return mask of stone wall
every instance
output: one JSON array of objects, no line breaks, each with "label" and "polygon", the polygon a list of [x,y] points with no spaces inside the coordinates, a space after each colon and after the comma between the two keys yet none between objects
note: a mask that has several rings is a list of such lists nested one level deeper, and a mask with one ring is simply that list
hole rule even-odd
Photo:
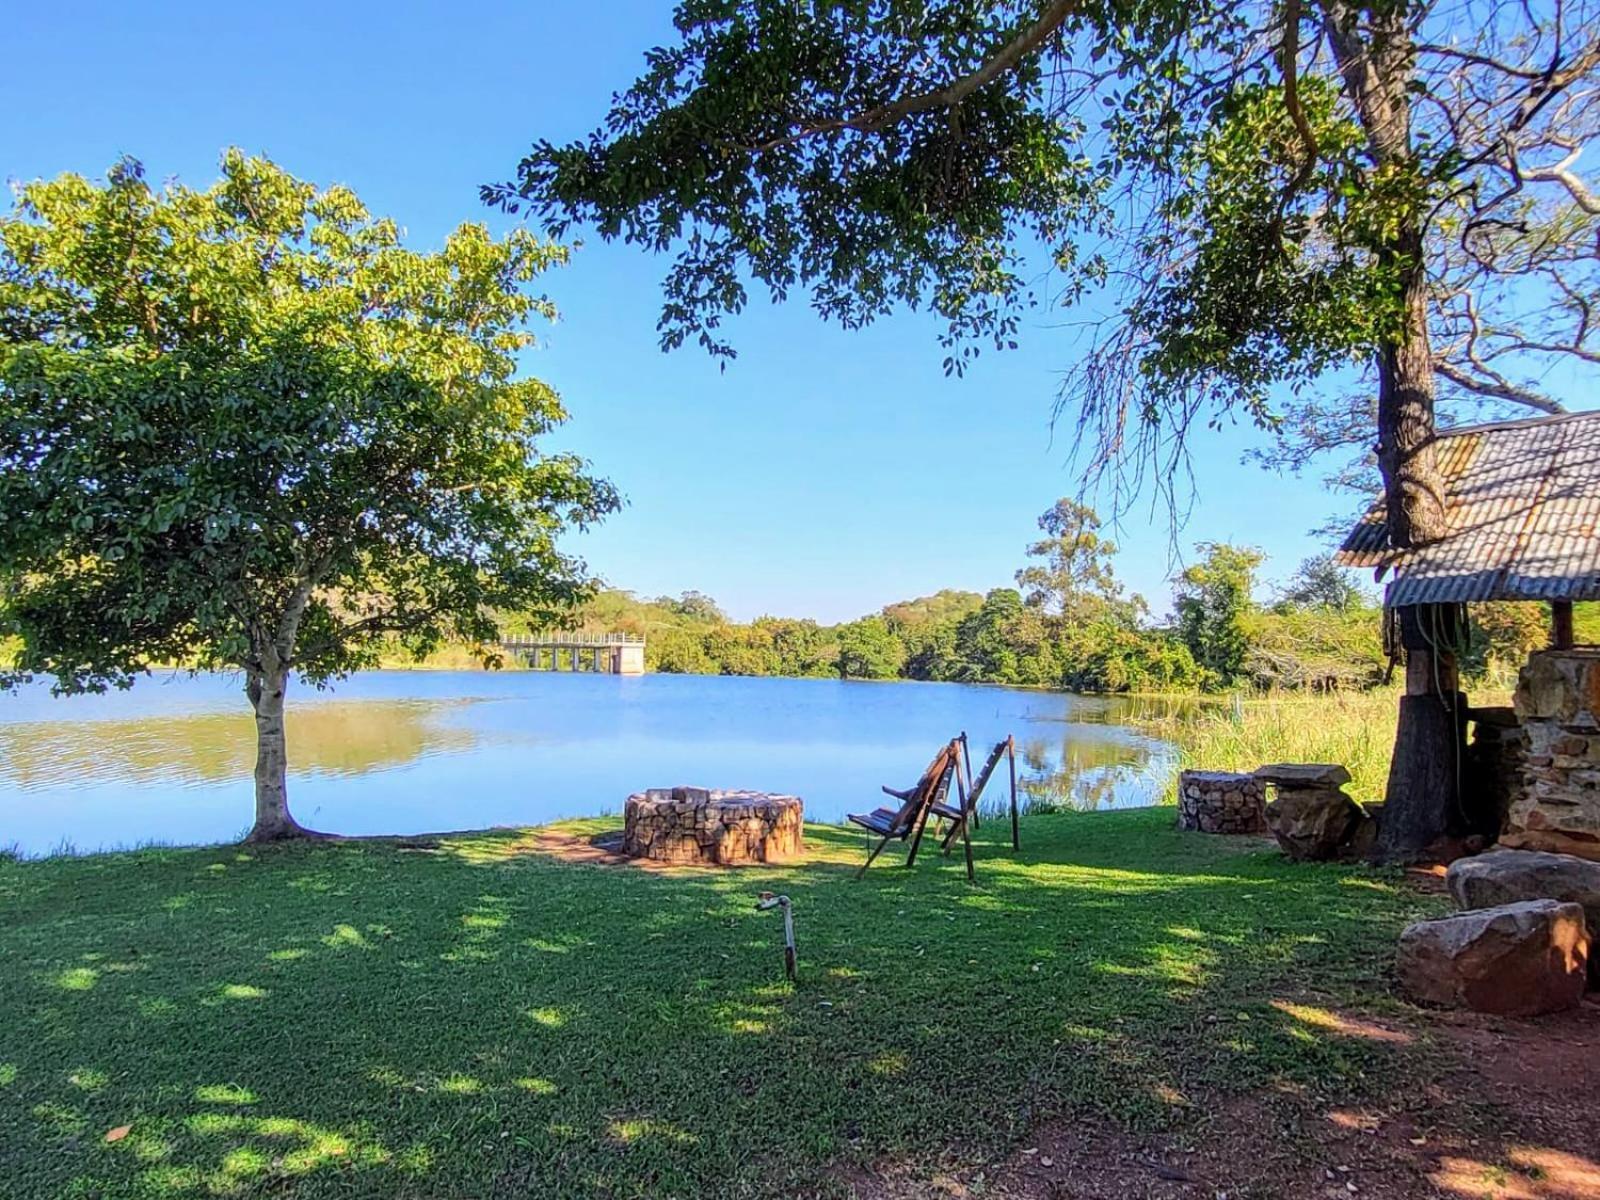
[{"label": "stone wall", "polygon": [[1178,828],[1216,834],[1263,834],[1268,831],[1264,811],[1264,785],[1251,774],[1207,771],[1182,771],[1180,775],[1178,789]]},{"label": "stone wall", "polygon": [[671,863],[733,865],[784,861],[803,852],[803,804],[796,796],[675,786],[630,795],[625,806],[624,852],[630,856]]},{"label": "stone wall", "polygon": [[1509,805],[1500,842],[1510,847],[1572,854],[1600,861],[1600,647],[1541,650],[1531,655],[1521,673],[1514,699],[1516,713],[1521,722],[1526,755],[1522,775],[1522,786]]}]

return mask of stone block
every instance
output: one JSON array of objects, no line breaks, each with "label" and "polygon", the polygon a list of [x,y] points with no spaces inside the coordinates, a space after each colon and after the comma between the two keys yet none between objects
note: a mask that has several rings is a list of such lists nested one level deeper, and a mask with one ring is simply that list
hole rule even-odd
[{"label": "stone block", "polygon": [[1513,699],[1516,713],[1525,725],[1531,720],[1552,721],[1568,728],[1600,729],[1600,648],[1570,648],[1540,651],[1531,654],[1521,671]]},{"label": "stone block", "polygon": [[1351,776],[1346,768],[1339,764],[1319,764],[1281,763],[1265,765],[1256,769],[1254,777],[1263,782],[1285,788],[1337,788],[1351,781]]},{"label": "stone block", "polygon": [[1543,898],[1470,911],[1410,925],[1400,937],[1396,971],[1401,989],[1414,1001],[1512,1016],[1531,1016],[1571,1008],[1580,1003],[1586,984],[1588,938],[1583,907],[1574,903]]},{"label": "stone block", "polygon": [[1281,847],[1290,858],[1297,860],[1327,860],[1339,858],[1364,816],[1359,806],[1339,788],[1280,788],[1275,798],[1264,807],[1267,825]]}]

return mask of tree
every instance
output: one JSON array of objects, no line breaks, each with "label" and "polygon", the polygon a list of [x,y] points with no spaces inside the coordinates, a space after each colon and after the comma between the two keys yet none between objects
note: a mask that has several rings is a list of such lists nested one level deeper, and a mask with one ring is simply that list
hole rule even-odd
[{"label": "tree", "polygon": [[1549,645],[1551,615],[1547,604],[1511,601],[1496,601],[1472,604],[1469,609],[1469,634],[1461,665],[1466,673],[1481,677],[1502,673],[1514,680],[1518,671],[1530,653]]},{"label": "tree", "polygon": [[1255,568],[1262,562],[1262,554],[1252,549],[1207,542],[1196,547],[1205,557],[1181,572],[1175,593],[1178,633],[1196,663],[1223,684],[1231,684],[1243,674],[1251,643],[1245,620],[1253,609],[1252,592]]},{"label": "tree", "polygon": [[1044,560],[1042,564],[1025,567],[1015,574],[1028,605],[1059,615],[1083,619],[1106,610],[1118,601],[1122,588],[1115,578],[1112,562],[1118,547],[1100,536],[1100,518],[1091,506],[1063,497],[1038,519],[1038,527],[1047,536],[1029,545],[1027,557]]},{"label": "tree", "polygon": [[522,230],[496,242],[481,225],[462,225],[435,254],[406,250],[394,221],[373,218],[347,188],[315,189],[265,160],[228,151],[214,187],[151,189],[136,162],[120,162],[101,185],[73,175],[25,186],[0,233],[0,627],[23,643],[6,685],[45,673],[63,693],[129,686],[154,663],[241,671],[257,725],[254,841],[302,834],[288,807],[283,707],[291,674],[317,686],[373,663],[380,648],[395,643],[419,656],[452,636],[492,654],[496,610],[516,610],[547,624],[590,594],[581,563],[557,550],[557,536],[614,510],[617,496],[571,455],[542,455],[535,440],[566,417],[557,396],[539,380],[515,377],[517,351],[531,343],[527,319],[554,311],[524,287],[566,253]]},{"label": "tree", "polygon": [[1308,557],[1301,563],[1283,595],[1283,603],[1291,607],[1328,609],[1334,612],[1345,613],[1370,603],[1360,587],[1351,580],[1349,569],[1342,566],[1329,553]]},{"label": "tree", "polygon": [[829,658],[827,640],[822,629],[815,620],[762,616],[753,625],[761,630],[771,645],[775,662],[773,673],[790,677],[819,676],[832,673],[833,662]]},{"label": "tree", "polygon": [[[674,249],[660,326],[664,347],[695,340],[716,355],[733,354],[721,322],[744,307],[752,280],[778,300],[801,288],[823,316],[853,328],[903,305],[930,308],[943,320],[947,371],[961,371],[985,346],[1012,347],[1029,307],[1106,293],[1085,321],[1059,402],[1088,450],[1090,478],[1110,478],[1120,503],[1147,481],[1168,492],[1183,475],[1191,429],[1240,416],[1310,447],[1376,445],[1391,544],[1400,549],[1436,540],[1445,530],[1445,492],[1435,453],[1436,392],[1470,410],[1482,402],[1550,412],[1560,404],[1541,384],[1554,358],[1584,369],[1600,362],[1594,307],[1600,295],[1600,200],[1576,168],[1600,121],[1600,1],[1418,0],[926,0],[911,4],[782,4],[759,0],[681,0],[676,43],[650,51],[641,79],[615,99],[599,131],[567,146],[537,141],[510,181],[483,189],[489,202],[530,209],[557,235],[579,223],[659,253]],[[1446,812],[1454,797],[1401,784],[1390,801]],[[1043,298],[1027,250],[1044,247],[1053,275]]]},{"label": "tree", "polygon": [[1010,684],[1022,682],[1024,673],[1015,632],[1017,620],[1025,613],[1021,595],[1015,589],[997,588],[989,591],[979,609],[961,620],[956,627],[955,679],[965,682],[988,682]]},{"label": "tree", "polygon": [[710,624],[724,624],[728,619],[712,597],[695,590],[684,591],[678,598],[664,596],[658,598],[655,603],[675,614],[698,622]]},{"label": "tree", "polygon": [[706,651],[704,631],[675,628],[667,628],[651,636],[646,646],[647,664],[651,670],[666,673],[701,674],[719,674],[718,666]]},{"label": "tree", "polygon": [[1527,379],[1530,354],[1600,362],[1591,320],[1599,201],[1574,166],[1600,115],[1593,86],[1600,68],[1600,14],[1590,0],[1539,7],[1484,0],[1455,5],[1308,0],[1238,5],[1217,0],[932,0],[914,5],[803,5],[685,0],[677,9],[678,44],[651,51],[648,72],[616,99],[601,131],[568,146],[537,142],[510,182],[485,188],[486,199],[512,207],[527,204],[557,232],[578,221],[653,250],[681,249],[666,282],[661,339],[669,347],[694,337],[716,354],[731,354],[720,320],[745,305],[749,278],[780,298],[804,286],[822,314],[855,326],[905,302],[944,317],[953,370],[976,354],[981,339],[1011,345],[1021,311],[1035,301],[1019,248],[1033,238],[1049,247],[1065,302],[1109,284],[1111,313],[1070,378],[1065,400],[1080,405],[1102,451],[1176,452],[1205,410],[1238,410],[1274,428],[1273,385],[1303,386],[1356,359],[1376,377],[1375,432],[1395,546],[1426,542],[1442,532],[1442,493],[1433,453],[1435,372],[1452,394],[1554,409],[1555,401]]},{"label": "tree", "polygon": [[888,679],[896,676],[905,660],[905,651],[881,615],[873,615],[838,627],[838,672],[842,679]]}]

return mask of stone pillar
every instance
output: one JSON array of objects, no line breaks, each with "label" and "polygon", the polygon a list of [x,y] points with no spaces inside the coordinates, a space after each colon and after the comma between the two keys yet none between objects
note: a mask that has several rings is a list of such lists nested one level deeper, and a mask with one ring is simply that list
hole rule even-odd
[{"label": "stone pillar", "polygon": [[1531,654],[1521,672],[1514,698],[1515,710],[1521,722],[1526,755],[1522,775],[1522,787],[1507,811],[1501,844],[1514,848],[1560,852],[1600,861],[1600,647],[1553,648]]},{"label": "stone pillar", "polygon": [[1185,770],[1180,773],[1178,787],[1178,828],[1216,834],[1263,834],[1268,831],[1264,811],[1264,786],[1250,774]]},{"label": "stone pillar", "polygon": [[616,673],[623,675],[642,675],[645,671],[644,643],[622,643],[616,647]]}]

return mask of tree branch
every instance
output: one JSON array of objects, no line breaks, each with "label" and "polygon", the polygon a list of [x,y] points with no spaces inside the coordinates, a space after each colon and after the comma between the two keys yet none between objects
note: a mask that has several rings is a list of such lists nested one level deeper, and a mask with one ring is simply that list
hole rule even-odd
[{"label": "tree branch", "polygon": [[1530,169],[1520,164],[1514,147],[1508,143],[1506,167],[1518,181],[1545,182],[1559,183],[1566,189],[1580,209],[1589,215],[1600,215],[1600,197],[1590,191],[1584,181],[1571,171],[1571,167],[1581,153],[1581,147],[1575,148],[1560,162],[1546,167]]},{"label": "tree branch", "polygon": [[1014,68],[1059,29],[1066,19],[1080,8],[1081,0],[1054,0],[1036,22],[1025,29],[974,71],[942,88],[910,95],[851,116],[820,122],[760,145],[746,148],[752,154],[766,153],[821,134],[847,129],[865,133],[880,130],[912,114],[954,107],[969,95]]},{"label": "tree branch", "polygon": [[1435,358],[1433,368],[1436,373],[1462,389],[1484,397],[1503,400],[1523,405],[1548,414],[1559,414],[1566,411],[1561,404],[1532,390],[1513,384],[1495,372],[1488,372],[1492,378],[1484,379],[1477,378],[1442,358]]}]

